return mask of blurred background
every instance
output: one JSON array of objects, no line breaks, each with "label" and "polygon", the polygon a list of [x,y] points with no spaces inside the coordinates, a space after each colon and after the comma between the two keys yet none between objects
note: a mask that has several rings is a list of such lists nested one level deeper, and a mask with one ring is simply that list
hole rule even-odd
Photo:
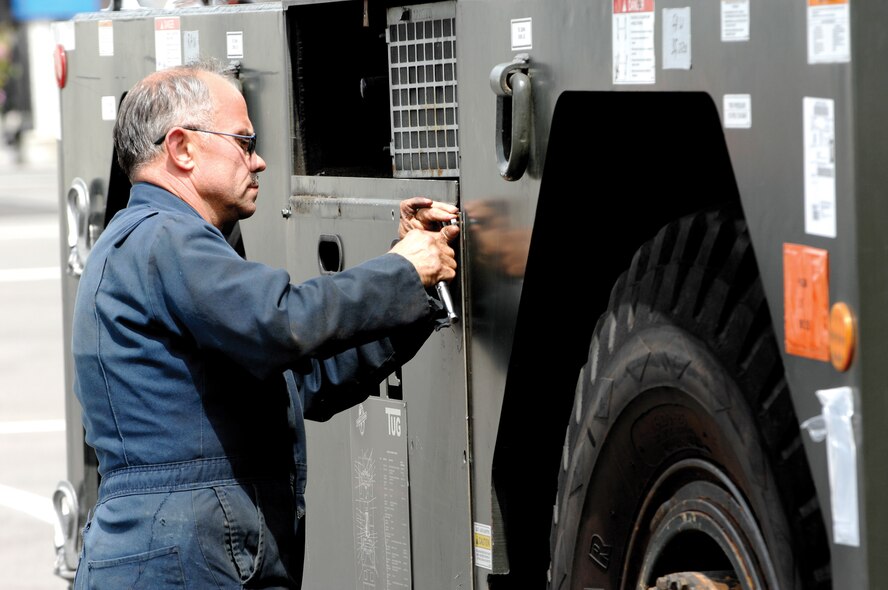
[{"label": "blurred background", "polygon": [[57,149],[60,130],[59,91],[56,85],[52,53],[55,47],[54,23],[71,18],[76,13],[101,9],[99,0],[0,0],[0,588],[15,590],[66,590],[67,582],[55,576],[54,515],[50,500],[57,483],[66,476],[64,421],[64,364],[62,338],[60,225],[58,211]]},{"label": "blurred background", "polygon": [[7,151],[13,155],[13,163],[44,165],[53,162],[56,156],[56,143],[59,133],[59,97],[55,79],[52,53],[56,42],[52,23],[72,18],[77,13],[102,9],[102,0],[0,0],[0,139]]}]

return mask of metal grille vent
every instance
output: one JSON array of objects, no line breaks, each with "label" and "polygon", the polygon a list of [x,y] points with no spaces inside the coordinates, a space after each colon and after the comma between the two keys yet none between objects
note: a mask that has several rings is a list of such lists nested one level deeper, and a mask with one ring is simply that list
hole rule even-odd
[{"label": "metal grille vent", "polygon": [[391,92],[392,154],[394,177],[454,177],[459,175],[456,62],[455,7],[454,2],[388,10],[389,81]]}]

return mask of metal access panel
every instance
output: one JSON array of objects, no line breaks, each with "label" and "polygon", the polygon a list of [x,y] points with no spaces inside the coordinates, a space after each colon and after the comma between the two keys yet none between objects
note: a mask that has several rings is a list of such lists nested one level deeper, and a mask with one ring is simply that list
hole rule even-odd
[{"label": "metal access panel", "polygon": [[411,588],[411,537],[409,499],[409,478],[407,422],[406,404],[400,401],[372,397],[350,411],[350,445],[352,472],[352,515],[354,526],[355,588]]},{"label": "metal access panel", "polygon": [[[456,309],[462,321],[434,333],[411,361],[381,384],[379,394],[323,423],[307,422],[309,471],[306,498],[307,543],[304,582],[305,588],[425,588],[430,581],[454,580],[468,588],[472,574],[470,509],[464,318],[462,309]],[[352,266],[388,251],[397,236],[400,200],[420,194],[444,202],[457,203],[457,182],[438,180],[293,176],[287,222],[287,267],[294,282]],[[459,280],[450,284],[454,300],[461,301]]]}]

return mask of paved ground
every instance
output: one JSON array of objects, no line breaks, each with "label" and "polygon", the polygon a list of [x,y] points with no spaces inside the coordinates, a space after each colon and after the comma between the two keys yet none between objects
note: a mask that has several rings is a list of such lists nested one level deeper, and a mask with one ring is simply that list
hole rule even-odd
[{"label": "paved ground", "polygon": [[67,583],[53,575],[54,555],[53,543],[55,518],[51,507],[50,498],[59,480],[65,479],[64,420],[64,387],[60,277],[59,227],[56,170],[54,164],[17,166],[7,152],[0,150],[0,588],[14,590],[65,590]]}]

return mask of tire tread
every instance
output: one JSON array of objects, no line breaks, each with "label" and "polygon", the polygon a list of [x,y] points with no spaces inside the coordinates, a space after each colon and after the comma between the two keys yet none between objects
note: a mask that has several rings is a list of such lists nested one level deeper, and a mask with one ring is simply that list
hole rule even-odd
[{"label": "tire tread", "polygon": [[[767,456],[761,459],[771,463],[792,529],[802,587],[823,590],[831,587],[829,572],[829,549],[822,515],[816,497],[778,347],[745,222],[732,211],[712,210],[685,217],[662,228],[653,239],[639,248],[628,269],[613,285],[607,311],[598,319],[593,338],[586,367],[598,367],[613,350],[615,340],[632,329],[637,321],[655,319],[672,323],[704,341],[734,377],[757,416],[761,439]],[[591,443],[582,428],[574,427],[565,436],[565,461],[569,468],[559,470],[557,508],[563,513],[571,509],[570,504],[582,501],[582,495],[575,491],[583,486],[573,481],[577,463]],[[550,571],[559,581],[555,588],[567,587],[574,541],[559,533],[566,519],[560,517],[549,535],[552,560]],[[580,413],[594,411],[596,420],[607,416],[607,409],[587,407],[595,400],[604,405],[608,396],[599,392],[605,385],[593,370],[580,373],[590,381],[591,395],[583,401],[579,382],[576,403],[587,406],[579,413],[575,406],[570,423],[575,424]]]}]

